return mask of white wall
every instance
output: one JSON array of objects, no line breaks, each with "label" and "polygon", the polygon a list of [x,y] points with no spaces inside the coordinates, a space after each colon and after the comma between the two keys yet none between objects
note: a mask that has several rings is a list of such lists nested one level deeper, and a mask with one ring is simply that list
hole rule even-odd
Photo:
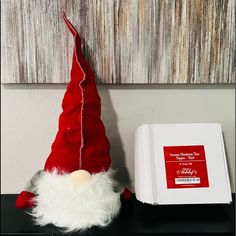
[{"label": "white wall", "polygon": [[[232,189],[235,193],[235,110],[235,91],[233,85],[138,85],[129,85],[109,86],[105,85],[99,86],[99,90],[102,100],[103,111],[102,115],[111,144],[114,165],[119,169],[120,177],[122,181],[127,181],[127,175],[126,169],[121,167],[126,166],[132,184],[134,175],[133,171],[134,147],[134,129],[143,123],[207,122],[218,122],[222,124],[224,133]],[[37,170],[42,169],[45,161],[50,151],[50,146],[55,136],[57,128],[57,121],[61,110],[60,106],[66,85],[2,85],[2,128],[1,179],[2,193],[16,193],[22,190],[26,183]]]}]

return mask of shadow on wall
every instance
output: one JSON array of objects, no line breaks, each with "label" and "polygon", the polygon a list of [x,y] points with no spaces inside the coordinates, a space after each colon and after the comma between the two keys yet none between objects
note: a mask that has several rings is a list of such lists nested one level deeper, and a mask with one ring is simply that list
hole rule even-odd
[{"label": "shadow on wall", "polygon": [[106,130],[106,134],[110,142],[111,148],[112,168],[117,171],[115,176],[117,181],[119,181],[122,185],[127,186],[129,186],[130,182],[130,178],[126,167],[125,158],[125,154],[122,143],[119,133],[118,126],[118,119],[112,103],[111,98],[109,93],[106,89],[99,87],[99,92],[101,97],[102,103],[102,119],[104,123]]},{"label": "shadow on wall", "polygon": [[223,140],[225,152],[226,159],[227,169],[228,167],[229,180],[231,180],[230,182],[231,192],[232,192],[234,188],[233,185],[233,180],[232,182],[233,176],[231,168],[229,161],[228,148],[225,136],[224,131],[222,131]]}]

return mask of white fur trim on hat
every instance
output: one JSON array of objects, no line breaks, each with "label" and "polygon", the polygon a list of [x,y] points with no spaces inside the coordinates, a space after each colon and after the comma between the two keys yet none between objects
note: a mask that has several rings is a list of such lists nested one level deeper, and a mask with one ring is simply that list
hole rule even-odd
[{"label": "white fur trim on hat", "polygon": [[115,192],[116,182],[113,180],[111,171],[94,174],[89,182],[79,187],[72,184],[68,174],[61,175],[55,171],[51,173],[46,172],[40,177],[36,184],[35,191],[37,195],[35,198],[36,207],[32,209],[32,214],[35,218],[35,223],[39,225],[53,224],[64,229],[67,232],[80,230],[84,230],[93,226],[105,226],[109,224],[118,213],[121,205],[120,200],[120,192]]}]

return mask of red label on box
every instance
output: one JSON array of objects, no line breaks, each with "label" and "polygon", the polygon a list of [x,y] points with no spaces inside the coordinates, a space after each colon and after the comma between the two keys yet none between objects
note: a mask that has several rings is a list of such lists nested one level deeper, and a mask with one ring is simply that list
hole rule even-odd
[{"label": "red label on box", "polygon": [[165,165],[166,170],[167,188],[190,188],[205,187],[209,187],[208,177],[204,146],[202,145],[195,146],[163,146],[164,151]]}]

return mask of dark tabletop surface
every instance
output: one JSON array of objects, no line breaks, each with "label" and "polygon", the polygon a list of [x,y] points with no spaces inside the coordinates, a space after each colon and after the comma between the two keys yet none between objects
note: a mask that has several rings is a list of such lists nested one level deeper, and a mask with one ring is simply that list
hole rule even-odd
[{"label": "dark tabletop surface", "polygon": [[[233,203],[231,204],[194,205],[153,206],[139,202],[133,197],[129,202],[122,202],[122,207],[119,215],[110,226],[102,229],[97,227],[93,227],[84,233],[74,233],[70,235],[125,235],[142,235],[146,234],[153,235],[188,235],[192,236],[197,235],[235,235],[235,194],[233,194]],[[62,232],[52,225],[49,225],[42,227],[34,225],[32,221],[32,217],[24,211],[15,208],[15,200],[17,195],[1,195],[1,235],[15,235],[19,234],[24,235],[60,235]]]}]

